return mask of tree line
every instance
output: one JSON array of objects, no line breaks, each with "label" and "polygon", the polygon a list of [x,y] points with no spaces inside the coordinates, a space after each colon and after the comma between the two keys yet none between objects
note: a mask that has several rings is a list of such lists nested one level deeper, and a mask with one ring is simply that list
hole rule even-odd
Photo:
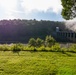
[{"label": "tree line", "polygon": [[7,42],[6,43],[11,41],[14,42],[22,42],[27,43],[30,38],[38,38],[38,37],[42,39],[43,39],[48,35],[54,35],[51,33],[55,32],[55,30],[57,26],[62,28],[63,29],[64,28],[65,30],[64,22],[57,22],[59,21],[56,22],[52,21],[48,21],[44,20],[38,21],[36,19],[32,20],[26,20],[22,19],[24,20],[19,19],[16,19],[12,20],[0,20],[0,42],[5,42],[3,43]]}]

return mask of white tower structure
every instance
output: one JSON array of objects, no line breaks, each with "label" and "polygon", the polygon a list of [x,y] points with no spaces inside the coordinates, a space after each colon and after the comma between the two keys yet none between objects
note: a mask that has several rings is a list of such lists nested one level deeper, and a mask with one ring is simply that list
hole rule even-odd
[{"label": "white tower structure", "polygon": [[56,32],[59,32],[59,27],[56,27]]}]

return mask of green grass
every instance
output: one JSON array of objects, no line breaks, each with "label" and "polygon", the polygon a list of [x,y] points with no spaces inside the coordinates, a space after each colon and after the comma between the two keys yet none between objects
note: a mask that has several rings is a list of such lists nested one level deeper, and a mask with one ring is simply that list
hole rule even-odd
[{"label": "green grass", "polygon": [[19,54],[19,55],[16,53],[11,52],[13,51],[5,51],[7,52],[0,51],[0,75],[76,75],[76,54],[74,53],[68,52],[64,53],[60,52],[33,52],[21,51]]}]

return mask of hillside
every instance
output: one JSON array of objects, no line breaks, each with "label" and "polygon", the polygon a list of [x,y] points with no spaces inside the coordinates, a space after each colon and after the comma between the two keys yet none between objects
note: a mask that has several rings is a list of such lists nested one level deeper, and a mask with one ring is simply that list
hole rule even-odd
[{"label": "hillside", "polygon": [[61,42],[62,41],[61,37],[59,40],[58,38],[56,39],[56,27],[59,27],[59,30],[62,31],[74,31],[75,33],[76,29],[76,22],[70,21],[61,22],[55,21],[49,21],[43,20],[39,21],[35,19],[33,20],[28,20],[22,19],[24,20],[18,19],[16,19],[12,20],[0,20],[0,43],[17,43],[15,42],[19,43],[17,42],[26,43],[27,43],[30,38],[38,38],[38,37],[42,39],[43,39],[48,35],[52,35],[56,40],[56,41],[60,41],[61,38]]},{"label": "hillside", "polygon": [[65,29],[64,23],[62,22],[47,21],[42,20],[40,21],[34,20],[36,19],[32,20],[24,20],[16,19],[18,20],[15,19],[13,20],[1,20],[0,23],[0,43],[4,43],[15,42],[24,42],[24,43],[28,42],[28,40],[32,37],[36,38],[39,37],[43,39],[44,39],[46,35],[52,35],[53,37],[53,31],[54,33],[57,26],[61,28],[61,29]]}]

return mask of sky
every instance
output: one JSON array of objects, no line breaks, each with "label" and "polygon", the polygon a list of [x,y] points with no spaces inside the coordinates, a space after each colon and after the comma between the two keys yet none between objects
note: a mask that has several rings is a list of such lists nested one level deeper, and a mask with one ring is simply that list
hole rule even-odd
[{"label": "sky", "polygon": [[0,20],[5,19],[31,19],[44,20],[59,21],[63,21],[64,20],[61,15],[62,8],[61,1],[62,0],[0,0]]}]

